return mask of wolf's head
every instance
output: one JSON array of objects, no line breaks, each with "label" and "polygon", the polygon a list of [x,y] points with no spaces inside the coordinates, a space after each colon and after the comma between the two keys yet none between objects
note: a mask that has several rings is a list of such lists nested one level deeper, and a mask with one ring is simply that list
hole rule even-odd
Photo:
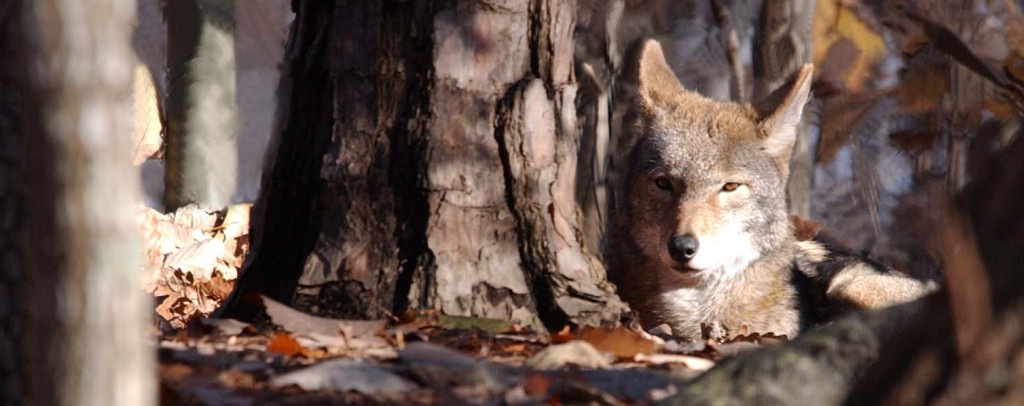
[{"label": "wolf's head", "polygon": [[713,281],[734,277],[755,262],[785,246],[793,237],[786,209],[785,189],[789,159],[804,106],[808,99],[812,68],[806,64],[791,84],[778,91],[762,105],[750,106],[714,101],[684,89],[667,64],[659,44],[648,40],[640,50],[637,81],[638,98],[632,108],[630,131],[637,140],[631,155],[624,186],[617,197],[619,210],[616,239],[626,239],[631,253],[646,266],[671,271],[687,279]]}]

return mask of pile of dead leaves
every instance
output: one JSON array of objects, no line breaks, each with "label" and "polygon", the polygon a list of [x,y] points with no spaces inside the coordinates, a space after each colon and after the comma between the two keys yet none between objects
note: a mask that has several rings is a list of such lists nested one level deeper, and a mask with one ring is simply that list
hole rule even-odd
[{"label": "pile of dead leaves", "polygon": [[654,402],[676,393],[686,382],[714,366],[720,358],[783,340],[779,337],[750,335],[726,341],[714,340],[692,343],[661,334],[656,336],[628,327],[565,329],[557,333],[535,332],[499,320],[443,315],[433,311],[410,312],[391,320],[342,320],[309,315],[264,297],[262,301],[270,323],[255,325],[232,320],[203,320],[160,339],[162,397],[165,404],[191,403],[214,404],[263,402],[277,404],[337,403],[464,404],[563,404],[567,403],[630,404]]},{"label": "pile of dead leaves", "polygon": [[156,309],[157,314],[175,328],[183,328],[193,317],[210,315],[230,292],[249,247],[249,205],[237,205],[221,211],[206,210],[195,205],[180,208],[173,213],[163,214],[147,207],[140,207],[145,251],[145,270],[150,276],[144,288],[161,302]]}]

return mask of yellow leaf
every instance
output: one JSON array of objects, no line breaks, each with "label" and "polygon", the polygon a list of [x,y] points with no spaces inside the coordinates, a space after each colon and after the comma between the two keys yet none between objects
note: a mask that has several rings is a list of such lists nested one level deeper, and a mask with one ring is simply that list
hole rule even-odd
[{"label": "yellow leaf", "polygon": [[827,59],[835,56],[834,46],[841,44],[847,47],[852,44],[854,52],[845,52],[845,57],[853,59],[849,63],[831,64],[838,72],[825,72],[821,74],[842,81],[848,89],[857,92],[863,90],[867,79],[870,77],[872,69],[886,52],[884,39],[850,9],[834,1],[822,1],[817,4],[812,30],[815,44],[814,63],[819,66],[829,66]]}]

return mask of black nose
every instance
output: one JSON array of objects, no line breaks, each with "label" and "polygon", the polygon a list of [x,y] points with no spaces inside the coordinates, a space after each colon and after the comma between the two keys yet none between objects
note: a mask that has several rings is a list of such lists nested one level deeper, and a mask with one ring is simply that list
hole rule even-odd
[{"label": "black nose", "polygon": [[685,263],[693,259],[697,252],[699,245],[698,240],[693,236],[688,234],[686,235],[679,235],[672,237],[669,243],[669,252],[671,257],[676,261],[681,263]]}]

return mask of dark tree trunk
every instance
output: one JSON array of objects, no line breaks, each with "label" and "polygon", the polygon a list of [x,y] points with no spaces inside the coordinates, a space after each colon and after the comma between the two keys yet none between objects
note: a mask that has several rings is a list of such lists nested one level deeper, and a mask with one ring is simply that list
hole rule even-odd
[{"label": "dark tree trunk", "polygon": [[262,180],[260,197],[251,213],[251,250],[243,273],[240,277],[232,294],[219,311],[222,316],[246,319],[254,317],[258,309],[249,293],[261,293],[280,301],[289,302],[295,292],[306,255],[312,250],[317,238],[320,218],[318,207],[318,182],[322,157],[331,141],[335,87],[329,73],[329,55],[333,53],[329,36],[334,26],[334,2],[294,2],[296,17],[291,26],[278,93],[280,99],[275,132],[267,153],[268,160]]},{"label": "dark tree trunk", "polygon": [[164,12],[167,31],[167,79],[165,177],[164,200],[166,210],[172,211],[191,202],[218,209],[228,206],[235,189],[237,162],[235,144],[238,114],[235,99],[235,66],[233,0],[175,0],[166,2]]},{"label": "dark tree trunk", "polygon": [[142,405],[155,403],[153,351],[143,342],[146,301],[140,286],[141,247],[133,213],[138,200],[138,181],[131,165],[130,85],[133,61],[129,40],[135,4],[118,0],[92,0],[80,2],[12,1],[0,3],[0,120],[0,265],[0,404],[73,405],[85,404]]},{"label": "dark tree trunk", "polygon": [[280,118],[281,138],[256,211],[254,253],[223,315],[249,317],[254,309],[241,298],[256,291],[320,312],[351,317],[378,317],[410,307],[440,309],[443,313],[498,318],[558,329],[567,323],[592,324],[617,321],[624,308],[605,281],[603,268],[582,242],[574,182],[579,141],[575,108],[576,86],[572,63],[575,2],[511,0],[494,2],[468,1],[298,2],[288,50],[288,68],[281,87],[289,98]]}]

